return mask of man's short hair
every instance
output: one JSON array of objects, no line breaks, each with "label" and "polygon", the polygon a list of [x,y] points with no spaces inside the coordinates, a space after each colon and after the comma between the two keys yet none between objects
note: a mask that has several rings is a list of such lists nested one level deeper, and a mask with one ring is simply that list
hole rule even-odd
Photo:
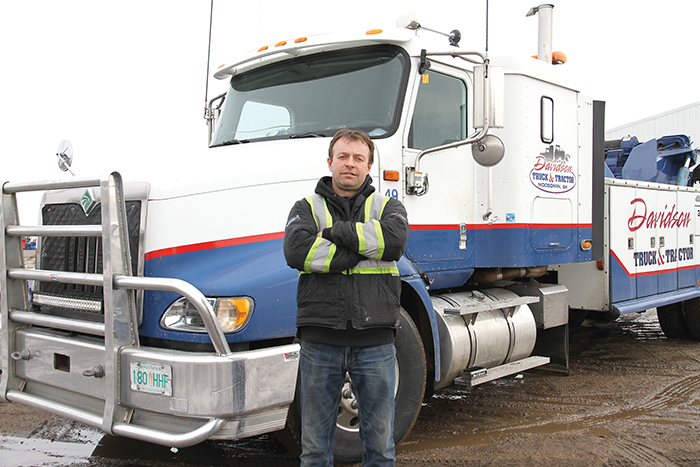
[{"label": "man's short hair", "polygon": [[370,137],[363,132],[358,130],[346,129],[341,129],[335,134],[330,143],[329,148],[329,158],[333,160],[333,147],[338,140],[345,138],[355,141],[361,141],[367,145],[369,149],[369,164],[373,164],[374,150],[374,144]]}]

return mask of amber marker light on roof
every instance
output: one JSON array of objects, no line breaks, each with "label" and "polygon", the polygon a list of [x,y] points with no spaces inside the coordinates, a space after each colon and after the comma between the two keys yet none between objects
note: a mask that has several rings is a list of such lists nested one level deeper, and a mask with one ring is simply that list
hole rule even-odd
[{"label": "amber marker light on roof", "polygon": [[366,35],[374,35],[382,33],[384,31],[381,29],[371,29],[366,32]]},{"label": "amber marker light on roof", "polygon": [[389,170],[385,170],[384,173],[384,180],[389,181],[399,181],[399,175],[400,175],[398,171]]},{"label": "amber marker light on roof", "polygon": [[563,64],[567,62],[567,58],[566,54],[560,51],[556,51],[552,53],[552,60],[553,64]]},{"label": "amber marker light on roof", "polygon": [[220,69],[226,66],[226,64],[223,64],[221,65],[216,69]]},{"label": "amber marker light on roof", "polygon": [[294,43],[301,43],[306,41],[309,39],[306,37],[300,37],[296,39],[295,39]]},{"label": "amber marker light on roof", "polygon": [[263,46],[259,48],[258,51],[259,52],[261,52],[266,50],[270,47],[266,46]]},{"label": "amber marker light on roof", "polygon": [[276,44],[275,43],[275,47],[278,47],[283,46],[287,44],[287,41],[281,41]]}]

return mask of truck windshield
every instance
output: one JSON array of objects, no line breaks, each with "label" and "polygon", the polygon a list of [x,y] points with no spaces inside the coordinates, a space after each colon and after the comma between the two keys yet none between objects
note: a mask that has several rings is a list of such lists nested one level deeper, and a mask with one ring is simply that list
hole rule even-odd
[{"label": "truck windshield", "polygon": [[217,146],[247,142],[255,140],[323,136],[331,136],[338,130],[344,128],[360,129],[372,137],[390,136],[397,128],[407,75],[407,58],[399,48],[383,45],[316,54],[292,60],[285,60],[232,78],[211,146]]}]

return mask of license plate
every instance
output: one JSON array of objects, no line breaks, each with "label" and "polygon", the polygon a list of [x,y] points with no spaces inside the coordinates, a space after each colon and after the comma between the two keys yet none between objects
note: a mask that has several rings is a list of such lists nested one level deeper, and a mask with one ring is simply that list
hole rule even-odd
[{"label": "license plate", "polygon": [[172,369],[170,365],[164,364],[141,362],[130,362],[130,368],[131,390],[141,392],[168,396],[172,396]]}]

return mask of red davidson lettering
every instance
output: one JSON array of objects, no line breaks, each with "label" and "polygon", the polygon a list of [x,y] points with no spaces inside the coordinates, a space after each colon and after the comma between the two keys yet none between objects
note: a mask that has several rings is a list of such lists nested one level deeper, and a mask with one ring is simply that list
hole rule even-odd
[{"label": "red davidson lettering", "polygon": [[667,204],[664,206],[664,210],[660,212],[648,211],[645,201],[640,198],[635,198],[630,203],[634,208],[632,215],[628,221],[628,228],[632,233],[642,227],[651,228],[672,228],[689,227],[691,220],[691,216],[690,212],[682,212],[676,211],[676,205],[674,204],[669,211]]},{"label": "red davidson lettering", "polygon": [[541,171],[561,172],[566,173],[573,173],[573,166],[568,164],[564,161],[548,162],[544,156],[540,155],[541,156],[537,156],[534,166],[534,170]]}]

